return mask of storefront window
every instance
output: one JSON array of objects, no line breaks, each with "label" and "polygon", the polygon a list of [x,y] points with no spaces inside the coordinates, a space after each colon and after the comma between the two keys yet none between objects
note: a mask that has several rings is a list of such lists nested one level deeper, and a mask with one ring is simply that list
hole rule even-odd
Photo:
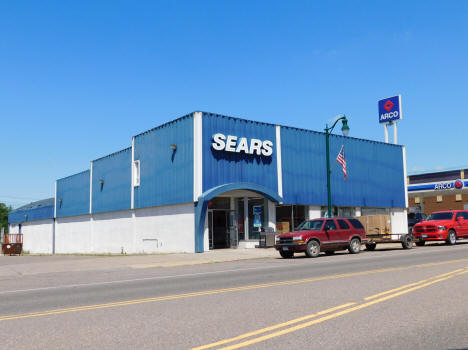
[{"label": "storefront window", "polygon": [[238,234],[239,240],[245,240],[244,219],[244,199],[242,198],[237,198],[236,200],[237,214],[237,224]]},{"label": "storefront window", "polygon": [[260,199],[249,199],[248,203],[249,207],[248,214],[249,212],[249,239],[259,239],[261,230],[264,225],[265,217],[264,203],[264,199],[262,198]]},{"label": "storefront window", "polygon": [[306,207],[302,205],[277,205],[276,208],[276,213],[277,231],[284,233],[292,231],[298,226],[305,220]]}]

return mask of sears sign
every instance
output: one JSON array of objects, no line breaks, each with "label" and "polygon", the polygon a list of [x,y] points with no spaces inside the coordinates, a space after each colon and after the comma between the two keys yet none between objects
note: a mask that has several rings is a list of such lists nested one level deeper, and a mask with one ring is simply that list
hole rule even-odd
[{"label": "sears sign", "polygon": [[402,119],[401,100],[401,95],[394,96],[384,99],[378,101],[379,115],[379,123],[387,123],[396,120]]},{"label": "sears sign", "polygon": [[213,135],[212,141],[212,147],[214,150],[238,153],[243,153],[251,155],[267,156],[271,156],[273,152],[273,142],[269,140],[262,140],[253,138],[248,140],[246,137],[240,137],[232,135],[225,135],[221,133],[217,133]]}]

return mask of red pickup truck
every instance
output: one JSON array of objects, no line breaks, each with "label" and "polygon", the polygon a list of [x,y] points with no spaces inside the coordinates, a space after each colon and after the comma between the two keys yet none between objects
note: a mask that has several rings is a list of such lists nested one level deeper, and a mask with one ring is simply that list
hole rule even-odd
[{"label": "red pickup truck", "polygon": [[447,211],[435,212],[430,215],[423,221],[414,225],[413,234],[413,238],[417,246],[423,246],[428,241],[446,241],[447,244],[454,245],[459,238],[468,238],[468,211],[460,210],[453,211]]},{"label": "red pickup truck", "polygon": [[360,252],[361,245],[367,242],[365,229],[361,223],[356,218],[335,218],[325,219],[306,220],[293,232],[280,234],[275,237],[275,248],[283,258],[292,258],[295,252],[304,252],[309,257],[317,257],[322,252],[332,255],[335,251],[348,249],[350,253],[355,254]]}]

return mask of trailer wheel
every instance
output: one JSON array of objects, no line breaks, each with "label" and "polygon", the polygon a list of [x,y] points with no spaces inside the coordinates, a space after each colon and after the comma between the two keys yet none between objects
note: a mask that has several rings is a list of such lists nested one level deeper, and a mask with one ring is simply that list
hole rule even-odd
[{"label": "trailer wheel", "polygon": [[402,239],[402,247],[405,249],[411,249],[413,246],[413,241],[411,236],[409,235],[405,235]]},{"label": "trailer wheel", "polygon": [[366,249],[369,251],[374,251],[376,248],[376,243],[366,243]]}]

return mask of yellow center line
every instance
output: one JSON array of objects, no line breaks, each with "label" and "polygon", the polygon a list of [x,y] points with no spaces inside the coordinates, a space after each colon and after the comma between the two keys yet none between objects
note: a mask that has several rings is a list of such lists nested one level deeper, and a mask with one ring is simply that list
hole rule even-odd
[{"label": "yellow center line", "polygon": [[[398,291],[392,294],[359,305],[353,306],[338,312],[326,315],[326,316],[291,327],[272,333],[265,335],[246,341],[221,348],[220,350],[232,350],[248,346],[274,338],[306,328],[316,324],[324,322],[371,306],[388,300],[432,285],[459,276],[463,275],[468,273],[468,268],[464,269],[460,269],[438,276],[432,277],[436,279],[428,280],[430,279],[419,281],[417,285],[407,289]],[[226,341],[221,341],[217,343],[213,343],[202,347],[193,348],[192,350],[199,349],[205,349],[227,343],[228,338]],[[280,328],[286,326],[288,322],[285,322],[272,327]],[[233,338],[229,342],[239,339],[244,336],[240,334],[240,336]],[[244,334],[247,335],[253,333],[253,332]],[[421,284],[422,281],[428,281],[426,282]]]},{"label": "yellow center line", "polygon": [[125,301],[81,306],[57,309],[31,313],[11,315],[0,316],[0,322],[3,321],[29,318],[61,314],[66,313],[101,309],[126,306],[139,304],[179,299],[202,296],[233,292],[243,291],[280,286],[291,285],[351,277],[362,276],[381,273],[407,270],[415,268],[423,268],[463,262],[468,262],[468,258],[433,263],[412,265],[400,267],[380,269],[357,272],[332,275],[302,279],[276,282],[227,288],[197,292],[187,293],[156,297],[129,300]]},{"label": "yellow center line", "polygon": [[454,271],[443,274],[426,279],[416,282],[401,286],[401,287],[396,288],[376,294],[368,297],[364,298],[364,300],[369,300],[374,299],[383,295],[389,294],[409,287],[424,283],[425,282],[452,274],[458,272],[465,270],[463,268]]},{"label": "yellow center line", "polygon": [[213,347],[222,345],[246,338],[263,333],[267,332],[290,325],[332,312],[341,309],[354,305],[357,303],[351,302],[315,313],[310,315],[305,316],[282,323],[247,333],[231,338],[223,340],[213,343],[197,347],[191,350],[200,350],[207,349]]}]

